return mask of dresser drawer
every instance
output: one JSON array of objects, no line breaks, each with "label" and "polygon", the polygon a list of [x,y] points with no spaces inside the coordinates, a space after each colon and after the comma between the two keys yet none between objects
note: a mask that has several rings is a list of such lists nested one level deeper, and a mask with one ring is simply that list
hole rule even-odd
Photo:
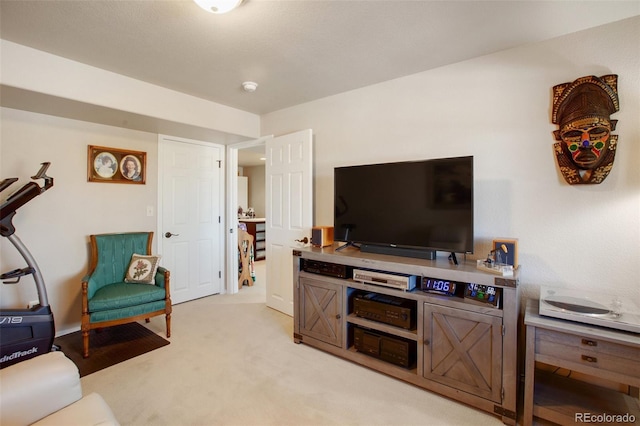
[{"label": "dresser drawer", "polygon": [[603,340],[550,330],[542,329],[536,329],[536,353],[543,358],[548,357],[558,361],[563,360],[583,367],[583,372],[603,376],[603,373],[609,372],[623,375],[629,378],[635,378],[635,382],[640,381],[640,348],[627,346]]}]

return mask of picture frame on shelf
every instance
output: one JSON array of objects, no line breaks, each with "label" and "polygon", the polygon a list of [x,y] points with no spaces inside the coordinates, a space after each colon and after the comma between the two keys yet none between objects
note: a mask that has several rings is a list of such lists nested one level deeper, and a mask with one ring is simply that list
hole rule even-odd
[{"label": "picture frame on shelf", "polygon": [[88,177],[89,182],[115,183],[134,184],[146,184],[146,152],[99,146],[88,145],[87,165]]},{"label": "picture frame on shelf", "polygon": [[[511,265],[515,270],[518,266],[518,239],[498,238],[493,240],[492,250],[494,250],[496,254],[496,262],[499,255],[500,256],[502,264]],[[506,254],[502,248],[503,244],[507,249]]]}]

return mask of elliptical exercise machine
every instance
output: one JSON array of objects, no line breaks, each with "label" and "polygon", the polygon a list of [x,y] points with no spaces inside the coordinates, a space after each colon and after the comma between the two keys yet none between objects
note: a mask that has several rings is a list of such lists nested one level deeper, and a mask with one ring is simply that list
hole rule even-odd
[{"label": "elliptical exercise machine", "polygon": [[[15,228],[12,221],[18,209],[53,186],[53,178],[45,175],[50,163],[45,161],[35,176],[30,177],[34,180],[43,179],[44,183],[42,187],[35,182],[29,182],[6,199],[0,207],[0,235],[9,239],[27,263],[27,267],[13,270],[0,275],[0,280],[5,284],[17,284],[24,275],[33,275],[38,295],[38,304],[26,309],[0,309],[0,369],[19,362],[51,351],[55,334],[55,326],[52,312],[48,302],[46,289],[42,275],[35,260],[29,251],[15,233]],[[0,193],[11,185],[19,178],[7,178],[0,181]]]}]

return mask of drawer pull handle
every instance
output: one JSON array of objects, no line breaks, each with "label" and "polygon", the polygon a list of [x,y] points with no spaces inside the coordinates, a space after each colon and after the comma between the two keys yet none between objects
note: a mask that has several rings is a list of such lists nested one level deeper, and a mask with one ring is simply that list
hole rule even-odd
[{"label": "drawer pull handle", "polygon": [[582,339],[582,344],[594,347],[597,346],[597,341],[590,340],[586,339]]},{"label": "drawer pull handle", "polygon": [[595,357],[584,355],[581,356],[582,360],[589,362],[595,363],[597,362],[597,358]]}]

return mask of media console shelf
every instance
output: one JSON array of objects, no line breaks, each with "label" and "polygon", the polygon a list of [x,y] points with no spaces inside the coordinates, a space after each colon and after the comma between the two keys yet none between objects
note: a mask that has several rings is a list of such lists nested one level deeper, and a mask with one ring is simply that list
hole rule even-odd
[{"label": "media console shelf", "polygon": [[[306,344],[381,372],[388,375],[496,415],[506,424],[516,425],[518,390],[518,364],[517,355],[519,302],[518,287],[518,270],[510,277],[501,277],[477,270],[475,262],[461,262],[457,265],[450,264],[446,258],[426,260],[360,252],[357,248],[351,247],[338,251],[334,247],[297,249],[293,251],[294,287],[294,342]],[[497,307],[466,300],[461,294],[449,296],[422,292],[419,283],[415,290],[409,291],[355,281],[349,273],[344,278],[335,276],[341,274],[303,270],[303,263],[308,261],[334,265],[345,269],[356,268],[454,281],[463,285],[470,283],[500,288],[501,300]],[[362,294],[398,298],[416,314],[410,325],[372,319],[354,314],[354,299]],[[378,354],[367,353],[366,339],[379,339],[382,348]]]}]

